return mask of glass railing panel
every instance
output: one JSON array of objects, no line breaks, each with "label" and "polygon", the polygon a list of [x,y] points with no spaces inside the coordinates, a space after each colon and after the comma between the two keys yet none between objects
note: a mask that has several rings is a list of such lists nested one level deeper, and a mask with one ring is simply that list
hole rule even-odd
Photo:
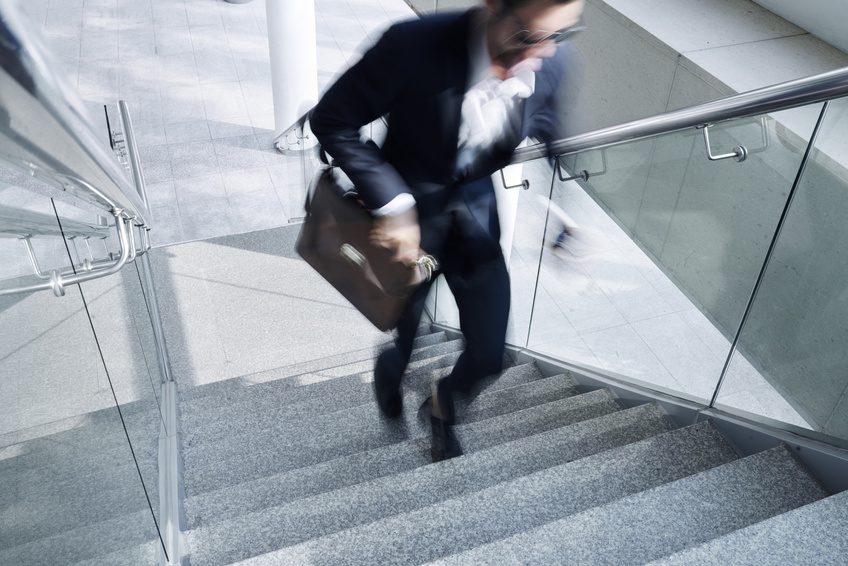
[{"label": "glass railing panel", "polygon": [[[284,212],[290,223],[303,221],[306,214],[304,206],[308,191],[317,173],[324,165],[319,157],[318,150],[314,143],[314,134],[308,133],[309,139],[299,139],[304,133],[298,130],[286,138],[290,141],[282,146],[292,148],[276,159],[277,164],[272,169],[272,175],[276,176],[274,180],[278,187],[278,194],[282,204]],[[300,149],[298,144],[310,146],[305,149]]]},{"label": "glass railing panel", "polygon": [[[527,163],[513,165],[491,176],[496,194],[502,234],[501,242],[505,260],[510,274],[510,317],[507,330],[507,343],[524,347],[526,344],[535,293],[535,284],[540,255],[539,243],[544,235],[545,205],[551,184],[551,166],[547,160],[537,160]],[[435,313],[434,322],[459,329],[459,316],[455,301],[444,278],[440,276],[428,298],[427,307],[431,313]]]},{"label": "glass railing panel", "polygon": [[[104,366],[100,346],[78,286],[70,285],[62,298],[49,291],[0,296],[0,396],[4,401],[0,425],[0,564],[38,563],[63,565],[91,559],[158,539],[157,530],[112,391],[109,373]],[[18,244],[11,249],[3,248],[0,275],[4,284],[34,278],[24,245],[4,237],[0,242]],[[36,255],[43,269],[69,268],[72,263],[62,237],[37,237]],[[0,204],[46,213],[54,208],[48,196],[8,187],[0,193]],[[54,214],[55,229],[59,229],[59,219]],[[78,214],[91,218],[84,210]]]},{"label": "glass railing panel", "polygon": [[[550,192],[552,169],[547,160],[543,159],[518,165],[509,166],[504,172],[506,184],[514,188],[506,189],[502,187],[503,179],[498,175],[494,175],[503,232],[509,231],[509,216],[514,211],[515,225],[512,231],[511,249],[504,250],[510,274],[511,298],[510,320],[507,332],[507,342],[522,347],[526,346],[535,297],[539,308],[546,308],[547,295],[537,296],[536,282],[541,254],[539,243],[543,241],[547,210],[546,203]],[[527,188],[514,186],[527,180]]]},{"label": "glass railing panel", "polygon": [[[82,283],[81,289],[108,379],[108,384],[117,402],[145,489],[153,505],[153,510],[158,520],[158,444],[162,421],[160,406],[160,385],[162,381],[145,293],[140,281],[141,258],[137,256],[134,262],[126,264],[118,273]],[[73,214],[73,208],[63,203],[56,203],[61,218]],[[82,247],[66,237],[71,254]],[[142,247],[136,229],[136,248]],[[118,248],[111,251],[117,256]]]},{"label": "glass railing panel", "polygon": [[[708,161],[702,130],[689,130],[583,153],[564,161],[572,175],[588,170],[589,181],[555,181],[552,193],[552,213],[547,230],[529,343],[533,350],[592,366],[699,400],[710,400],[774,229],[803,153],[804,141],[814,126],[789,135],[777,116],[754,120],[738,121],[711,128],[712,153],[726,153],[741,143],[750,149],[747,161]],[[553,247],[568,222],[574,226],[560,248]]]},{"label": "glass railing panel", "polygon": [[[771,259],[739,341],[739,345],[717,399],[717,406],[737,409],[819,431],[848,440],[848,380],[845,369],[848,358],[848,296],[845,283],[848,279],[848,256],[845,251],[848,176],[848,99],[831,102],[802,177]],[[780,395],[781,404],[765,404],[752,373],[762,376]]]}]

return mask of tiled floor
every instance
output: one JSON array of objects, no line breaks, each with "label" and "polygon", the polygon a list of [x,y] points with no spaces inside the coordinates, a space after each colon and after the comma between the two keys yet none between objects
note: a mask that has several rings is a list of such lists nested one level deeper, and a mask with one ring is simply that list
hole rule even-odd
[{"label": "tiled floor", "polygon": [[[300,216],[302,176],[299,161],[279,154],[271,144],[275,137],[266,22],[265,0],[234,4],[219,0],[21,0],[21,6],[31,16],[94,114],[99,117],[102,105],[124,99],[129,103],[144,170],[154,223],[153,241],[156,246],[285,225],[290,217]],[[318,87],[321,92],[359,49],[394,20],[415,16],[403,0],[315,0],[318,53]]]},{"label": "tiled floor", "polygon": [[[284,225],[301,214],[304,182],[301,161],[284,157],[273,149],[274,130],[264,0],[239,5],[216,0],[22,0],[93,112],[120,99],[129,101],[141,153],[154,220],[153,244],[159,246]],[[594,202],[573,184],[561,187],[575,220],[587,230],[589,249],[559,257],[544,253],[529,347],[701,397],[710,396],[730,344]],[[378,33],[394,20],[414,16],[403,0],[316,0],[319,91]],[[534,294],[544,210],[530,192],[522,200],[511,268],[513,280],[513,332],[525,335]],[[735,406],[804,425],[800,418],[739,355],[723,398]],[[528,166],[534,186],[549,186],[550,177]],[[248,340],[244,344],[262,344],[262,339]]]}]

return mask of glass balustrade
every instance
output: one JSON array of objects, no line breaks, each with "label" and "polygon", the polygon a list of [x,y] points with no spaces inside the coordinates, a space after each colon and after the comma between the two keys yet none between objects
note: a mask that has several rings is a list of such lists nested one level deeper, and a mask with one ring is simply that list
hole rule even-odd
[{"label": "glass balustrade", "polygon": [[[65,297],[56,297],[50,290],[0,296],[0,397],[5,401],[0,421],[0,564],[67,564],[105,556],[137,546],[149,549],[158,538],[157,526],[151,512],[158,513],[158,441],[161,419],[156,396],[160,380],[150,324],[134,263],[116,275],[65,288]],[[28,190],[9,181],[0,184],[0,289],[34,283],[53,270],[78,271],[85,260],[103,259],[119,250],[112,229],[103,238],[97,212],[81,210],[39,191]],[[40,233],[31,237],[31,247],[13,227],[15,218],[22,222],[38,221]],[[16,177],[4,170],[4,178]]]},{"label": "glass balustrade", "polygon": [[[830,103],[764,276],[717,399],[717,405],[800,425],[843,439],[848,439],[848,375],[845,370],[848,347],[848,291],[848,257],[845,246],[848,205],[848,100],[842,99]],[[777,413],[768,405],[758,381],[761,375],[785,403]]]},{"label": "glass balustrade", "polygon": [[[712,156],[733,153],[739,145],[747,150],[747,159],[709,160],[703,129],[691,129],[561,157],[555,169],[546,158],[524,163],[519,177],[529,181],[528,189],[510,189],[518,194],[514,235],[508,255],[512,285],[512,307],[508,343],[586,369],[708,405],[712,399],[823,105],[815,105],[717,124],[708,129]],[[806,171],[796,203],[718,399],[718,406],[743,410],[762,417],[847,438],[846,382],[839,370],[846,339],[838,321],[844,317],[842,286],[836,284],[846,262],[839,260],[844,172],[848,151],[841,136],[846,118],[845,102],[833,106]],[[459,320],[443,280],[429,301],[436,322],[455,327]]]},{"label": "glass balustrade", "polygon": [[[555,174],[549,207],[539,208],[533,218],[523,219],[520,225],[534,226],[546,221],[532,320],[527,345],[531,350],[577,362],[701,402],[710,401],[800,163],[821,105],[719,124],[708,130],[712,155],[732,153],[735,147],[744,146],[749,154],[744,161],[708,159],[703,130],[692,129],[564,157],[562,169]],[[804,423],[789,407],[767,376],[750,369],[751,394],[776,415],[800,424]],[[589,180],[562,181],[565,175],[575,176],[587,171]]]}]

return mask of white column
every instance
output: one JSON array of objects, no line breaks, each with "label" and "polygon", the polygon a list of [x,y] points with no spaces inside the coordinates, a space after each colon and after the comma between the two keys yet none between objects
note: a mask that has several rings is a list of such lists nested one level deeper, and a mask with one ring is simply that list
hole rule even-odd
[{"label": "white column", "polygon": [[[270,56],[270,61],[276,133],[281,134],[318,101],[316,32],[314,0],[266,0],[266,9]],[[294,145],[290,149],[302,148],[311,144],[308,140],[300,139],[301,146],[293,136],[285,145]]]}]

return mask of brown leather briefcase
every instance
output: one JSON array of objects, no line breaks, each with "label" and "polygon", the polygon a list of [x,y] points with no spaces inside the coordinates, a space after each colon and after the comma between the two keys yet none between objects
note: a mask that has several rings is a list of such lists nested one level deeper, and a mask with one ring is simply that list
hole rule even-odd
[{"label": "brown leather briefcase", "polygon": [[332,168],[327,168],[318,174],[306,203],[307,216],[298,239],[296,250],[309,264],[380,330],[384,331],[395,327],[411,295],[419,285],[430,278],[437,267],[436,259],[423,253],[417,263],[409,266],[393,261],[389,250],[370,244],[368,239],[373,223],[373,217],[351,193],[347,193],[334,181]]}]

